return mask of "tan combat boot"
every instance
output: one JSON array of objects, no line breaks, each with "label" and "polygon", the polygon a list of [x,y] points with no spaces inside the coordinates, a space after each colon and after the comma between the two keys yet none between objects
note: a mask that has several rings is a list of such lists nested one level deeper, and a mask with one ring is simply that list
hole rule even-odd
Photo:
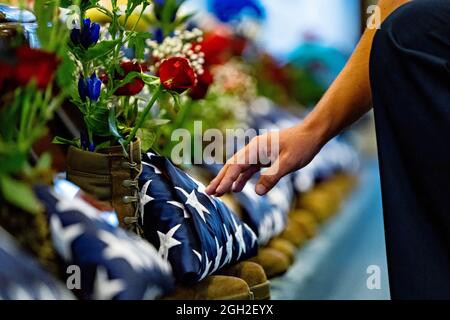
[{"label": "tan combat boot", "polygon": [[76,184],[87,193],[101,201],[109,202],[116,211],[119,219],[120,225],[133,231],[138,232],[138,207],[139,195],[138,178],[141,172],[141,156],[140,141],[137,140],[129,145],[128,155],[125,155],[121,146],[116,146],[103,149],[96,152],[89,152],[73,147],[69,147],[67,166],[67,179]]},{"label": "tan combat boot", "polygon": [[278,237],[271,240],[270,241],[267,245],[267,247],[272,248],[283,253],[289,260],[291,264],[294,262],[296,250],[297,250],[295,246],[289,241],[285,239]]},{"label": "tan combat boot", "polygon": [[290,219],[294,221],[300,226],[307,237],[309,239],[313,238],[317,233],[318,225],[317,221],[314,215],[310,211],[304,210],[296,210],[290,213]]},{"label": "tan combat boot", "polygon": [[299,196],[299,208],[307,210],[314,214],[320,222],[327,220],[338,208],[338,204],[333,201],[333,200],[323,187],[317,187],[312,190]]},{"label": "tan combat boot", "polygon": [[290,264],[289,259],[286,255],[279,251],[275,249],[271,248],[260,248],[257,256],[250,259],[250,261],[256,262],[258,264],[262,266],[266,274],[269,279],[282,274],[286,272],[289,268]]},{"label": "tan combat boot", "polygon": [[248,285],[250,290],[253,294],[254,300],[266,300],[270,299],[270,283],[267,279],[264,269],[258,264],[254,262],[248,261],[244,261],[223,269],[218,272],[218,274],[223,275],[236,277],[244,280]]},{"label": "tan combat boot", "polygon": [[284,230],[279,236],[281,239],[284,239],[288,241],[294,245],[294,246],[299,247],[303,245],[306,241],[307,237],[302,227],[297,222],[293,220],[289,217],[288,221]]},{"label": "tan combat boot", "polygon": [[243,280],[236,277],[217,275],[209,276],[197,284],[191,285],[179,285],[176,289],[174,293],[163,298],[165,300],[253,300],[253,295],[247,283]]}]

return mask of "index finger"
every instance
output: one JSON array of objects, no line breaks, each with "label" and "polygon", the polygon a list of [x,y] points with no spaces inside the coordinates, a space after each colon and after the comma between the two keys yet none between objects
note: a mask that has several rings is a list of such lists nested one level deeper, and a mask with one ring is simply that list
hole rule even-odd
[{"label": "index finger", "polygon": [[231,188],[232,183],[238,178],[240,173],[246,170],[251,164],[251,156],[254,152],[253,153],[252,143],[251,143],[240,150],[229,159],[224,166],[220,171],[217,176],[213,179],[205,190],[206,193],[210,195],[214,195],[218,193],[218,187],[220,186],[221,190],[219,190],[221,195]]},{"label": "index finger", "polygon": [[247,165],[237,164],[230,164],[227,169],[225,173],[221,179],[220,183],[216,189],[216,196],[221,196],[230,191],[234,182],[237,180],[241,173],[247,169],[248,167]]},{"label": "index finger", "polygon": [[225,165],[219,172],[217,176],[211,181],[205,190],[205,192],[209,195],[214,195],[216,192],[217,188],[220,184],[228,169],[229,165]]}]

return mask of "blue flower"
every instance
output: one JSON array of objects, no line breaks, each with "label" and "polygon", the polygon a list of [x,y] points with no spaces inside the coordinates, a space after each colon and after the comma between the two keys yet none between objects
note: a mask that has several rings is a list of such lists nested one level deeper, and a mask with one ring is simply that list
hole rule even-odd
[{"label": "blue flower", "polygon": [[163,42],[164,38],[163,30],[160,28],[156,28],[153,33],[153,39],[159,44],[161,44]]},{"label": "blue flower", "polygon": [[96,23],[91,23],[91,19],[84,19],[81,29],[74,29],[71,31],[70,38],[73,44],[77,46],[80,45],[85,49],[97,43],[99,39],[100,25]]},{"label": "blue flower", "polygon": [[[153,31],[152,36],[153,40],[160,44],[164,42],[165,36],[163,30],[160,28],[155,28]],[[175,33],[174,32],[170,32],[167,36],[169,37],[173,37]]]},{"label": "blue flower", "polygon": [[240,18],[244,15],[251,15],[259,19],[263,19],[265,17],[265,13],[264,9],[259,0],[209,0],[209,8],[212,13],[221,21],[227,23],[234,20],[238,20]]},{"label": "blue flower", "polygon": [[101,88],[101,84],[102,84],[101,80],[96,77],[95,71],[90,77],[86,79],[85,79],[81,74],[78,82],[78,90],[80,97],[82,101],[86,101],[86,98],[88,98],[92,101],[97,101],[100,95]]},{"label": "blue flower", "polygon": [[[87,150],[91,152],[94,152],[95,150],[95,146],[94,142],[90,142],[88,135],[87,130],[81,130],[80,133],[80,137],[81,147],[83,150]],[[94,140],[96,139],[94,138],[93,138]]]}]

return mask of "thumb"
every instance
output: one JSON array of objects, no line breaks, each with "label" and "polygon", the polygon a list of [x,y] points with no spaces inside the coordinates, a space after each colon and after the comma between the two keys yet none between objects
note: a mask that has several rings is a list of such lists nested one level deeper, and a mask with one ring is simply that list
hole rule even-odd
[{"label": "thumb", "polygon": [[281,168],[279,158],[266,170],[262,173],[256,185],[255,190],[257,194],[261,196],[267,194],[278,182],[285,174],[284,170]]}]

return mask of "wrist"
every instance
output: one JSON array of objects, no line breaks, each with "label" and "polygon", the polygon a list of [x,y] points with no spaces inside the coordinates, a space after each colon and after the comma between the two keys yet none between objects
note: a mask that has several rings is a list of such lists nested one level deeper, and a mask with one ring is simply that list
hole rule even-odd
[{"label": "wrist", "polygon": [[308,139],[312,140],[316,146],[317,145],[320,148],[328,142],[331,138],[333,136],[330,129],[330,126],[326,120],[326,119],[321,120],[316,118],[314,114],[311,114],[303,120],[299,125],[298,124],[296,129],[304,135],[308,136]]}]

